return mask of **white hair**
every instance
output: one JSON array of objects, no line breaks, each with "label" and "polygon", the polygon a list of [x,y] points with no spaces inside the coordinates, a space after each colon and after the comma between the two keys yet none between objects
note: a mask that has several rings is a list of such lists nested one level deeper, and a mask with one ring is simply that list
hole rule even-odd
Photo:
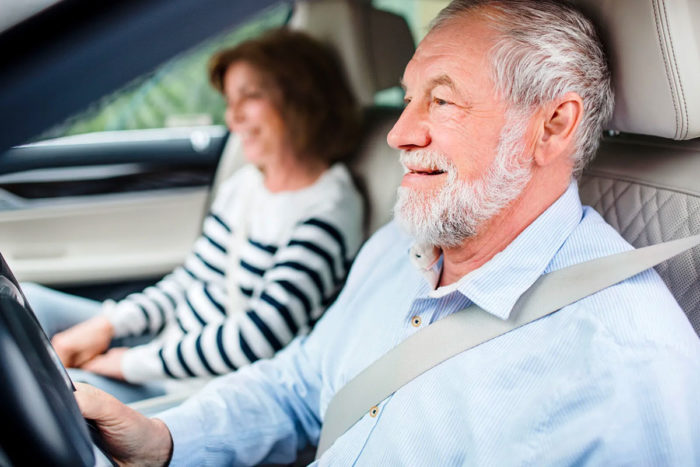
[{"label": "white hair", "polygon": [[492,78],[501,97],[512,107],[521,110],[532,110],[569,92],[576,92],[583,100],[583,115],[576,134],[576,148],[572,156],[574,177],[578,176],[588,162],[593,158],[598,147],[603,126],[611,118],[614,101],[610,73],[602,46],[592,23],[581,13],[565,3],[552,0],[454,0],[443,9],[432,23],[431,30],[443,27],[454,19],[477,12],[490,20],[490,24],[500,37],[491,51]]},{"label": "white hair", "polygon": [[454,247],[477,233],[479,227],[518,197],[531,178],[532,156],[526,157],[523,145],[526,120],[520,115],[509,113],[508,117],[500,136],[496,157],[484,176],[472,181],[459,180],[455,165],[445,156],[434,151],[421,149],[401,152],[402,165],[422,165],[447,172],[447,180],[438,193],[426,193],[406,187],[399,187],[397,201],[394,208],[394,215],[400,227],[413,236],[417,243],[443,247]]}]

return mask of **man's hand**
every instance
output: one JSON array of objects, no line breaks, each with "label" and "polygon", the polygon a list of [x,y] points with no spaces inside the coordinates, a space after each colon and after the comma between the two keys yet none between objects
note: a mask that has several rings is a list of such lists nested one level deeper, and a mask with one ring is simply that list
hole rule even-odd
[{"label": "man's hand", "polygon": [[103,440],[113,458],[121,465],[158,466],[166,465],[171,456],[173,447],[170,433],[166,425],[160,420],[155,418],[150,419],[123,404],[112,396],[89,385],[81,383],[75,383],[76,389],[75,396],[83,416],[87,419],[94,420],[102,435]]},{"label": "man's hand", "polygon": [[113,336],[113,327],[109,321],[105,316],[96,316],[55,335],[52,340],[52,344],[64,366],[69,367],[78,367],[107,349]]},{"label": "man's hand", "polygon": [[121,369],[121,365],[124,353],[129,349],[126,347],[119,347],[108,350],[105,354],[97,355],[82,365],[81,368],[88,371],[115,379],[120,380],[125,380]]}]

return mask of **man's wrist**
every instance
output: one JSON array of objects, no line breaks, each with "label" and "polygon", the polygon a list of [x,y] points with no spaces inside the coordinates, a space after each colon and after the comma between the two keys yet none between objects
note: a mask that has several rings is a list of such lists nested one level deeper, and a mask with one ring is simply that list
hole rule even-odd
[{"label": "man's wrist", "polygon": [[171,434],[166,424],[161,420],[157,418],[153,418],[151,419],[154,429],[154,435],[152,438],[154,444],[152,447],[153,461],[152,465],[162,466],[166,466],[171,462],[173,451],[173,442]]}]

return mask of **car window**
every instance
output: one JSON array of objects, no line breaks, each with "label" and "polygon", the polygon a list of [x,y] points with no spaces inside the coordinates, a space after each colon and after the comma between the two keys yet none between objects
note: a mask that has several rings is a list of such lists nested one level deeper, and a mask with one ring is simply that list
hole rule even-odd
[{"label": "car window", "polygon": [[[418,44],[426,34],[431,20],[436,16],[438,12],[448,4],[450,0],[373,0],[372,5],[377,8],[388,11],[403,16],[407,23],[413,36],[414,43]],[[403,106],[403,91],[399,86],[381,91],[375,95],[375,103],[379,105],[398,107]]]},{"label": "car window", "polygon": [[268,29],[281,26],[287,21],[291,11],[291,4],[284,2],[264,11],[245,23],[237,25],[234,29],[217,36],[161,65],[146,75],[142,76],[110,95],[93,104],[87,109],[44,132],[37,140],[95,132],[209,125],[223,125],[224,100],[209,84],[206,68],[208,59],[216,50],[239,43]]},{"label": "car window", "polygon": [[439,11],[449,4],[449,0],[373,0],[372,5],[377,8],[391,12],[403,16],[408,24],[416,44],[426,35],[431,20],[436,17]]}]

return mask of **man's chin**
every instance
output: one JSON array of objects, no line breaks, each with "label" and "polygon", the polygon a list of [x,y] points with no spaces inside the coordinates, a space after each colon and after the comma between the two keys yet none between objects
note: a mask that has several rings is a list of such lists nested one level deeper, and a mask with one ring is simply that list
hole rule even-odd
[{"label": "man's chin", "polygon": [[394,211],[394,218],[398,226],[418,244],[443,248],[449,248],[458,246],[467,239],[474,235],[474,229],[463,223],[458,224],[450,221],[443,221],[444,218],[450,218],[447,212],[437,216],[426,206],[416,209],[416,204],[409,202],[412,200],[399,200],[396,205]]},{"label": "man's chin", "polygon": [[402,230],[412,238],[415,244],[443,249],[458,247],[465,241],[474,235],[471,231],[467,232],[463,230],[458,232],[454,231],[450,232],[443,228],[433,225],[417,225],[407,221],[399,216],[395,216],[396,223]]}]

